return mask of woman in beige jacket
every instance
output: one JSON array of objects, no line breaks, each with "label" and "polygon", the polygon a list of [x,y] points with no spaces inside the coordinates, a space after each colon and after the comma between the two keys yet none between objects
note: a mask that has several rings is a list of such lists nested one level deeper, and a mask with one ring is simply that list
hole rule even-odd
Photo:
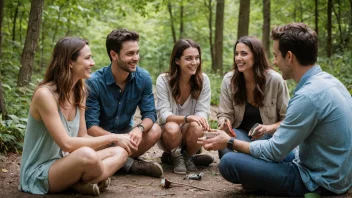
[{"label": "woman in beige jacket", "polygon": [[[226,118],[232,124],[238,139],[248,141],[252,141],[258,139],[269,139],[275,132],[286,115],[286,110],[289,99],[288,89],[286,83],[282,78],[280,74],[274,71],[270,65],[267,58],[263,47],[260,41],[254,37],[246,36],[239,39],[236,43],[234,49],[234,65],[233,70],[225,75],[222,83],[221,90],[219,110],[217,115],[219,128],[224,130]],[[219,158],[230,150],[227,149],[219,151]]]}]

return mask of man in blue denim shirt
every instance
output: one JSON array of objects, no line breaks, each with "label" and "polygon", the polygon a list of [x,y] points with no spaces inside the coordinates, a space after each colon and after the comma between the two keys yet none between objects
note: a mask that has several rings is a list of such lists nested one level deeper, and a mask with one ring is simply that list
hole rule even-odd
[{"label": "man in blue denim shirt", "polygon": [[[222,176],[227,180],[233,183],[242,184],[243,188],[264,191],[271,194],[289,196],[302,196],[307,193],[312,192],[325,195],[346,193],[352,184],[352,97],[342,83],[331,75],[322,71],[320,67],[316,65],[318,46],[318,38],[315,32],[302,23],[292,23],[284,26],[275,28],[271,33],[274,41],[273,50],[275,58],[275,63],[281,71],[284,79],[293,79],[298,83],[287,109],[286,117],[271,139],[258,141],[249,143],[231,138],[224,132],[218,131],[216,137],[202,142],[205,148],[217,150],[226,147],[239,151],[226,154],[221,160],[219,167]],[[292,162],[279,162],[299,144],[299,157]]]},{"label": "man in blue denim shirt", "polygon": [[[89,88],[89,94],[86,101],[87,109],[85,114],[87,127],[89,135],[94,136],[100,136],[112,133],[121,134],[121,143],[117,145],[126,149],[130,156],[126,161],[123,168],[126,172],[137,174],[147,175],[155,177],[160,177],[163,173],[163,169],[159,164],[133,159],[141,155],[151,148],[161,138],[161,130],[159,125],[155,124],[156,118],[156,114],[151,77],[147,71],[137,66],[139,59],[138,33],[124,29],[113,30],[107,37],[106,43],[107,52],[111,61],[110,65],[99,70],[93,73],[91,77],[86,82]],[[133,117],[137,107],[141,110],[142,122],[133,127]],[[126,142],[133,142],[132,146]]]}]

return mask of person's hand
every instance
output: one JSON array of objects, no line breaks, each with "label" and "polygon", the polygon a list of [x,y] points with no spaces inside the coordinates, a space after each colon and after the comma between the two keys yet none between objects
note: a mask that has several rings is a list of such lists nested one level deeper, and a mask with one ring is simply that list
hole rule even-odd
[{"label": "person's hand", "polygon": [[210,129],[210,127],[207,120],[203,117],[195,115],[190,115],[186,117],[188,118],[187,119],[188,123],[193,122],[197,122],[199,126],[202,126],[205,131],[211,130]]},{"label": "person's hand", "polygon": [[[275,132],[275,130],[272,125],[265,125],[259,124],[258,126],[248,133],[248,136],[252,136],[252,141],[253,140],[259,139],[260,138],[266,134],[271,134],[274,130]],[[255,131],[257,132],[253,135],[252,135],[253,131]]]},{"label": "person's hand", "polygon": [[216,133],[216,135],[215,137],[206,139],[205,137],[198,138],[198,139],[197,143],[203,145],[203,147],[207,150],[219,150],[223,149],[227,147],[227,143],[231,137],[224,131],[220,130],[210,130],[215,133]]},{"label": "person's hand", "polygon": [[226,119],[222,119],[218,121],[218,129],[221,130],[225,130],[227,128],[226,125],[226,120],[228,119],[224,118]]},{"label": "person's hand", "polygon": [[138,147],[142,139],[143,132],[137,127],[134,127],[136,128],[132,128],[134,129],[128,133],[130,134],[128,134],[133,141],[137,144],[137,148]]},{"label": "person's hand", "polygon": [[116,141],[113,142],[117,145],[125,149],[127,152],[129,156],[133,153],[131,152],[137,151],[138,147],[136,143],[132,140],[128,134],[113,134],[116,140]]}]

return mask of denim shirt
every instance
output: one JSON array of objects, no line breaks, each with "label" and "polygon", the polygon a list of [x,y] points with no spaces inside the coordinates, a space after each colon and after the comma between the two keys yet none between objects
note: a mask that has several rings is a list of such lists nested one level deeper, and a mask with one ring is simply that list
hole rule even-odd
[{"label": "denim shirt", "polygon": [[301,177],[308,190],[313,191],[320,186],[330,191],[341,194],[347,191],[352,185],[352,99],[350,94],[341,82],[331,75],[322,71],[320,67],[316,65],[306,72],[300,80],[289,103],[287,111],[286,117],[276,132],[271,139],[252,142],[250,144],[250,151],[253,156],[264,160],[277,162],[281,160],[294,148],[299,144],[299,157],[292,162],[298,167]]},{"label": "denim shirt", "polygon": [[122,93],[119,86],[115,82],[110,65],[98,70],[92,74],[90,78],[85,81],[89,88],[88,91],[89,93],[86,102],[87,109],[85,114],[87,129],[93,126],[99,126],[108,131],[114,133],[118,133],[122,130],[133,125],[133,117],[136,110],[137,106],[140,108],[142,119],[149,118],[154,122],[156,121],[156,114],[153,91],[152,90],[152,81],[149,73],[145,70],[139,67],[137,67],[136,71],[129,74],[127,81],[128,81],[123,92]]}]

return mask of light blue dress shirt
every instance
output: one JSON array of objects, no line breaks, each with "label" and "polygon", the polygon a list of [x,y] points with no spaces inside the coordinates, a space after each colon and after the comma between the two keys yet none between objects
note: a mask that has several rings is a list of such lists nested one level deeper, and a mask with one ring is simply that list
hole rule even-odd
[{"label": "light blue dress shirt", "polygon": [[299,81],[292,97],[289,102],[286,117],[272,138],[268,140],[255,141],[250,144],[250,151],[253,156],[264,160],[277,162],[281,160],[294,148],[299,144],[299,158],[293,161],[298,168],[301,177],[308,190],[313,191],[320,186],[330,191],[340,194],[346,192],[352,185],[352,100],[351,96],[343,84],[333,76],[321,70],[320,66],[316,65],[306,72]]}]

